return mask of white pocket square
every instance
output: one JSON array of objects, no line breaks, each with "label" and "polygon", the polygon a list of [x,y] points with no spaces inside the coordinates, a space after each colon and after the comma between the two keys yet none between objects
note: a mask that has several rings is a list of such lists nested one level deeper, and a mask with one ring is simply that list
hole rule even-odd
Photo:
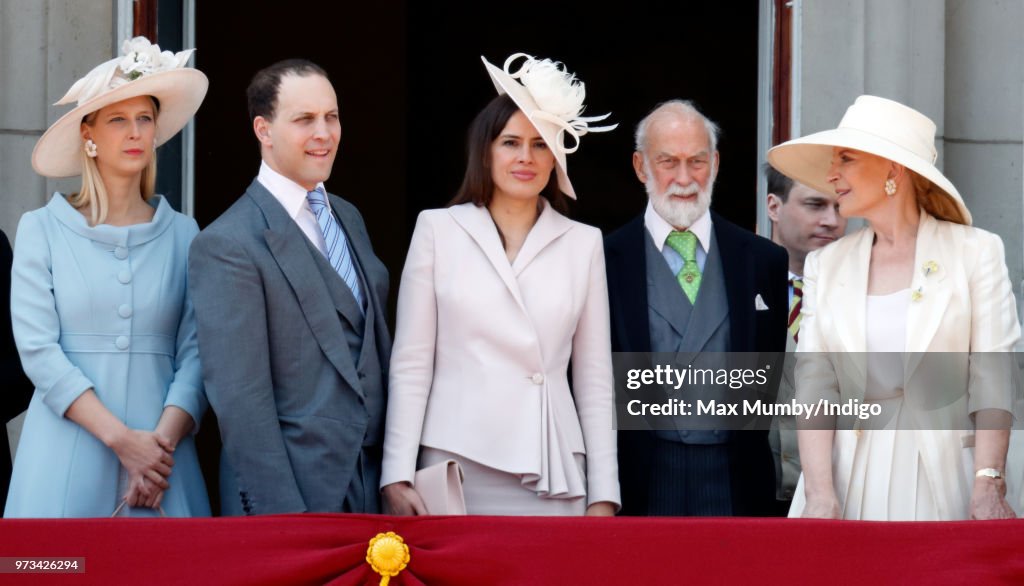
[{"label": "white pocket square", "polygon": [[769,309],[769,308],[762,298],[760,294],[757,294],[754,301],[755,303],[755,307],[756,311],[765,311]]}]

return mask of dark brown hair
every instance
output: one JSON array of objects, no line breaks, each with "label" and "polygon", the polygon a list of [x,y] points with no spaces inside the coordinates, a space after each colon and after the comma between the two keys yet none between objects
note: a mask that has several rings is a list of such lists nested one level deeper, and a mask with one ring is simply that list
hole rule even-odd
[{"label": "dark brown hair", "polygon": [[767,179],[767,193],[776,195],[785,204],[788,200],[789,194],[794,185],[794,181],[767,163],[765,163],[763,168]]},{"label": "dark brown hair", "polygon": [[303,59],[290,59],[277,62],[257,72],[250,82],[246,91],[250,121],[260,116],[272,121],[275,114],[280,86],[282,78],[288,75],[294,75],[302,77],[313,75],[320,75],[329,80],[326,72],[321,67],[310,61]]},{"label": "dark brown hair", "polygon": [[[491,147],[510,119],[520,109],[508,95],[501,95],[496,97],[482,110],[476,116],[470,126],[467,136],[467,165],[462,183],[453,199],[449,202],[449,206],[470,202],[479,207],[489,206],[495,187],[491,172]],[[554,168],[546,186],[541,192],[541,196],[547,198],[554,209],[564,214],[568,211],[567,198],[558,188],[556,173]]]}]

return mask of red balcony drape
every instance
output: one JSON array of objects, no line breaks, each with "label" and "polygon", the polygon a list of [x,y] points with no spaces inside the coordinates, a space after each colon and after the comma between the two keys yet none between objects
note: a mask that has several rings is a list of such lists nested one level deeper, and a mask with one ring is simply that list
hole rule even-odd
[{"label": "red balcony drape", "polygon": [[391,581],[391,585],[618,584],[892,584],[1024,584],[1024,520],[983,522],[880,523],[774,519],[641,519],[446,517],[402,518],[362,515],[286,515],[250,518],[176,519],[0,520],[0,556],[86,557],[85,575],[0,574],[1,583],[150,584],[379,584],[380,578],[365,561],[368,541],[380,532],[394,531],[406,540],[412,556],[407,568]]}]

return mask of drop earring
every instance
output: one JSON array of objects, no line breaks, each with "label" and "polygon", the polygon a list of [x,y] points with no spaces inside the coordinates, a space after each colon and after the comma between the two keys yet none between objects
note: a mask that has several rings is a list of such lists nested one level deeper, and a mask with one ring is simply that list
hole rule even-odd
[{"label": "drop earring", "polygon": [[97,147],[95,143],[91,139],[87,139],[84,144],[84,149],[86,154],[91,158],[95,158],[97,155]]}]

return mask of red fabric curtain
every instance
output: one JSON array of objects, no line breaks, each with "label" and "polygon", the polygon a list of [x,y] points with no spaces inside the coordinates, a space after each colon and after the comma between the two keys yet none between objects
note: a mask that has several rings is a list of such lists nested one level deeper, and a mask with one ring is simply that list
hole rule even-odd
[{"label": "red fabric curtain", "polygon": [[85,575],[3,574],[2,584],[78,583],[101,584],[379,584],[380,578],[365,561],[369,540],[381,532],[394,531],[404,539],[412,556],[407,568],[389,582],[393,585],[614,584],[746,584],[750,583],[909,584],[1024,584],[1024,520],[983,522],[878,523],[775,519],[555,518],[437,517],[410,518],[358,515],[285,515],[248,518],[176,519],[0,520],[0,557],[86,557]]}]

